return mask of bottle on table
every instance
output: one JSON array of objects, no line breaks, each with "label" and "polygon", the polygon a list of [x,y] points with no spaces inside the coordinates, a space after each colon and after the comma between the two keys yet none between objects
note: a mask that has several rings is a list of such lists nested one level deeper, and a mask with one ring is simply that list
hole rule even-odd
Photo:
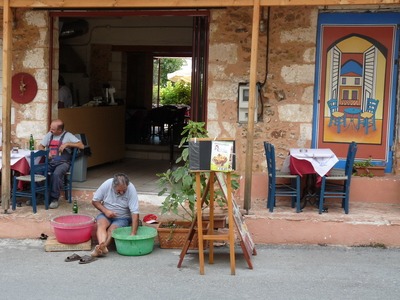
[{"label": "bottle on table", "polygon": [[78,213],[78,207],[77,200],[74,200],[72,210],[73,213],[76,214]]},{"label": "bottle on table", "polygon": [[35,144],[34,139],[32,134],[30,135],[29,144],[29,150],[34,150],[34,146]]}]

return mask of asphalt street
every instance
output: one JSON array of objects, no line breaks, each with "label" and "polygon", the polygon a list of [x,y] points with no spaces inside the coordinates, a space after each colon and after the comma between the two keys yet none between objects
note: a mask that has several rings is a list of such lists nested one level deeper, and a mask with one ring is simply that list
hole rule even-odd
[{"label": "asphalt street", "polygon": [[[240,247],[236,247],[236,275],[230,275],[229,248],[224,246],[217,248],[213,266],[208,264],[206,255],[205,275],[199,275],[198,253],[194,251],[187,253],[181,268],[177,268],[180,251],[161,249],[156,244],[152,253],[144,256],[121,256],[114,249],[108,256],[87,264],[80,264],[76,261],[72,262],[64,262],[65,258],[74,252],[44,252],[44,240],[25,240],[1,239],[0,244],[1,280],[1,299],[185,299],[400,299],[400,249],[387,249],[364,247],[280,246],[256,245],[257,255],[252,257],[253,269],[249,269]],[[85,251],[75,252],[81,256],[90,253]]]}]

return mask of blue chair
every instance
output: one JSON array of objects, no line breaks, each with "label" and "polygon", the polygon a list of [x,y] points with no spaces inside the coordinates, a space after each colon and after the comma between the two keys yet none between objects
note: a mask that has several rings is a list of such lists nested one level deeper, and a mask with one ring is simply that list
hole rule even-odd
[{"label": "blue chair", "polygon": [[330,112],[330,120],[328,126],[329,127],[333,125],[337,126],[337,133],[341,133],[341,126],[342,124],[345,128],[346,126],[346,117],[344,112],[339,112],[338,109],[338,100],[336,99],[331,99],[327,102]]},{"label": "blue chair", "polygon": [[[15,210],[16,208],[16,197],[24,197],[31,198],[31,202],[33,213],[37,213],[37,206],[36,193],[44,193],[44,198],[45,208],[47,211],[49,204],[48,182],[48,178],[46,175],[48,172],[48,162],[49,150],[40,150],[38,151],[31,151],[30,160],[30,174],[28,175],[19,176],[17,175],[13,177],[12,202],[12,209]],[[18,182],[21,181],[30,184],[30,188],[26,190],[17,190]]]},{"label": "blue chair", "polygon": [[367,105],[365,109],[359,116],[358,124],[358,128],[356,129],[359,129],[360,125],[364,126],[365,130],[365,134],[368,134],[368,128],[371,126],[374,131],[376,130],[376,121],[375,117],[377,108],[379,103],[379,100],[368,98],[367,101]]},{"label": "blue chair", "polygon": [[319,213],[320,215],[324,210],[325,199],[341,199],[342,202],[341,205],[345,212],[345,214],[349,214],[349,199],[350,187],[351,179],[353,171],[353,166],[357,149],[357,145],[354,141],[349,146],[346,161],[345,167],[343,171],[332,171],[327,175],[322,177],[319,202]]},{"label": "blue chair", "polygon": [[73,148],[72,156],[71,161],[71,165],[69,171],[65,174],[63,183],[62,190],[65,191],[65,200],[66,198],[70,204],[72,201],[72,183],[74,167],[75,162],[78,151],[78,148]]},{"label": "blue chair", "polygon": [[[292,197],[292,207],[294,208],[296,203],[296,211],[298,214],[301,210],[300,205],[300,197],[301,185],[300,176],[282,172],[276,170],[275,151],[275,146],[267,142],[264,142],[264,147],[266,156],[268,173],[268,194],[267,207],[271,213],[276,205],[276,197]],[[278,180],[284,180],[286,179],[290,179],[291,183],[278,182]]]}]

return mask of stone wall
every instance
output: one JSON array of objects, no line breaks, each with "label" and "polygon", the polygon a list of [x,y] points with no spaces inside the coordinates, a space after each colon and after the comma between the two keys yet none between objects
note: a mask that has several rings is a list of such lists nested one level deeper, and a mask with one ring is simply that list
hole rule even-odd
[{"label": "stone wall", "polygon": [[14,10],[15,15],[12,33],[12,74],[23,72],[28,73],[34,76],[37,82],[38,88],[37,94],[32,102],[25,104],[19,104],[13,101],[12,103],[11,118],[12,127],[11,132],[11,137],[12,145],[17,145],[21,147],[25,147],[31,133],[38,142],[48,129],[47,122],[48,108],[48,87],[49,53],[49,30],[48,13],[44,11],[36,11],[21,9]]},{"label": "stone wall", "polygon": [[[257,81],[261,83],[266,82],[262,89],[263,102],[259,110],[261,115],[254,129],[254,155],[253,166],[254,176],[266,176],[266,165],[262,143],[267,140],[275,144],[280,165],[291,147],[306,147],[311,145],[315,54],[318,7],[271,7],[270,12],[270,27],[268,45],[266,32],[260,33],[258,55]],[[249,80],[251,52],[252,8],[228,8],[211,10],[208,91],[208,129],[211,137],[234,137],[237,142],[237,170],[244,175],[247,128],[247,124],[239,124],[237,110],[238,84]],[[13,101],[12,118],[12,142],[23,146],[31,133],[38,139],[47,131],[47,121],[48,109],[51,108],[53,117],[57,116],[56,105],[48,106],[49,34],[49,21],[48,12],[44,11],[17,9],[13,34],[13,73],[22,72],[31,73],[38,81],[38,94],[32,102],[22,106]],[[394,170],[397,174],[400,168],[397,162],[400,154],[396,143],[396,150]],[[55,43],[54,59],[57,60],[58,43]],[[53,78],[57,78],[58,70],[53,70]],[[268,13],[265,7],[264,17]]]},{"label": "stone wall", "polygon": [[[270,31],[267,45],[266,33],[260,34],[257,77],[258,82],[264,82],[268,68],[267,80],[262,90],[264,98],[262,115],[254,129],[254,142],[252,198],[255,204],[259,203],[265,205],[267,178],[263,145],[263,141],[269,141],[275,144],[279,167],[292,147],[311,147],[316,40],[318,7],[271,7],[270,12]],[[211,15],[208,96],[208,127],[211,137],[235,137],[237,142],[237,170],[244,176],[247,124],[238,124],[237,119],[237,96],[238,83],[249,80],[252,15],[252,8],[231,8],[224,10],[214,10]],[[398,174],[400,167],[397,162],[400,157],[398,142],[396,142],[393,173]],[[269,64],[266,68],[266,57]],[[243,189],[240,196],[243,198]],[[266,10],[264,16],[268,15]]]},{"label": "stone wall", "polygon": [[[266,168],[263,145],[263,141],[269,141],[275,144],[277,154],[281,162],[287,155],[289,148],[311,146],[312,113],[314,74],[315,43],[317,16],[318,12],[316,8],[296,7],[294,8],[271,8],[270,14],[269,51],[267,55],[267,32],[260,33],[257,74],[257,81],[263,83],[266,75],[266,58],[268,54],[268,74],[266,83],[262,90],[263,95],[262,114],[254,129],[254,154],[253,169],[255,173],[265,172]],[[240,172],[244,171],[245,152],[246,146],[247,124],[238,124],[237,119],[237,95],[238,83],[249,79],[251,42],[252,10],[248,8],[231,8],[226,10],[217,10],[212,12],[210,33],[209,76],[208,127],[211,137],[234,137],[237,141],[237,165]]]}]

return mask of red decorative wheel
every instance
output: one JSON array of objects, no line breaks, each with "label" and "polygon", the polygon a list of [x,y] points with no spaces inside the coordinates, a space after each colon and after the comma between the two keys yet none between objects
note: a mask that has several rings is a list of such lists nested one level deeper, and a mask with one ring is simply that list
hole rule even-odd
[{"label": "red decorative wheel", "polygon": [[27,73],[16,73],[12,78],[12,87],[11,96],[14,101],[21,104],[25,104],[31,102],[35,97],[37,93],[37,83],[35,79],[31,74]]}]

